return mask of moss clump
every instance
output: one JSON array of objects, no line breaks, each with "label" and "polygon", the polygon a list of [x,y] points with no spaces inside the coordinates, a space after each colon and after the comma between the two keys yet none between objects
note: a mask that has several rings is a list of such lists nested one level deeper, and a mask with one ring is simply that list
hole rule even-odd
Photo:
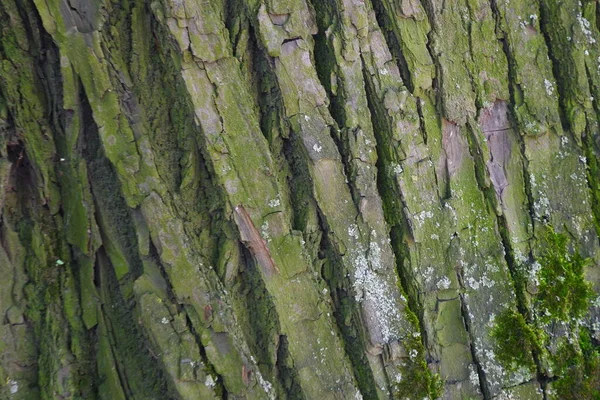
[{"label": "moss clump", "polygon": [[568,239],[566,235],[556,233],[550,226],[544,239],[545,248],[539,261],[542,267],[538,275],[539,285],[537,297],[538,309],[542,311],[541,322],[550,322],[551,320],[568,321],[583,317],[587,311],[593,292],[591,284],[585,280],[584,269],[588,261],[576,251],[571,255],[568,250]]},{"label": "moss clump", "polygon": [[584,135],[584,148],[586,160],[586,174],[592,200],[591,203],[592,213],[594,217],[595,227],[597,235],[600,236],[600,162],[596,155],[596,154],[600,154],[600,149],[595,150],[594,145],[594,139],[591,134]]},{"label": "moss clump", "polygon": [[594,345],[587,329],[583,328],[579,334],[579,341],[571,341],[564,339],[560,345],[559,350],[553,360],[555,364],[555,373],[561,377],[552,384],[558,398],[566,400],[585,399],[600,399],[600,354],[597,346]]},{"label": "moss clump", "polygon": [[536,367],[532,352],[541,350],[539,346],[540,340],[540,333],[533,327],[527,323],[523,315],[513,309],[508,309],[495,319],[496,324],[492,330],[491,335],[495,341],[497,348],[495,353],[499,361],[508,370],[515,371],[524,366],[534,373]]},{"label": "moss clump", "polygon": [[[401,376],[401,381],[393,387],[394,391],[394,399],[400,399],[425,398],[434,399],[441,398],[444,384],[439,374],[434,374],[427,364],[425,357],[425,349],[420,335],[410,335],[402,342],[411,358],[412,359],[399,369]],[[406,308],[405,311],[406,318],[410,321],[415,332],[419,332],[419,322],[417,317],[410,309]]]},{"label": "moss clump", "polygon": [[[498,359],[509,370],[514,371],[525,366],[533,372],[536,368],[535,355],[542,356],[548,351],[553,373],[552,387],[559,399],[600,399],[600,355],[587,330],[580,326],[580,320],[587,313],[593,293],[591,284],[585,280],[584,269],[588,262],[577,251],[569,252],[569,241],[567,235],[557,233],[549,226],[542,240],[544,246],[539,259],[541,267],[536,277],[538,281],[538,289],[534,302],[537,312],[529,322],[522,313],[512,310],[508,310],[496,318],[496,324],[491,333],[496,342]],[[552,340],[543,328],[560,323],[569,328],[566,335],[557,340]],[[555,351],[549,350],[559,343]]]}]

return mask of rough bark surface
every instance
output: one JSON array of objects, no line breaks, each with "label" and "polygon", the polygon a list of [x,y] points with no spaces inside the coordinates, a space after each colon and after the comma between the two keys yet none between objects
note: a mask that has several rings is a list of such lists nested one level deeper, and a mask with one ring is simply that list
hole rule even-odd
[{"label": "rough bark surface", "polygon": [[0,0],[0,399],[424,399],[583,399],[600,397],[600,2],[588,0]]}]

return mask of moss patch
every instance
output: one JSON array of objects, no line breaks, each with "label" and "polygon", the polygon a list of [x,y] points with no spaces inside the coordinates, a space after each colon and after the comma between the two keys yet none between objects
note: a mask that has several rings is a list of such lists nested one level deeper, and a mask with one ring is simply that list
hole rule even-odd
[{"label": "moss patch", "polygon": [[536,368],[532,352],[541,350],[539,347],[539,337],[540,333],[533,327],[527,323],[523,315],[513,309],[509,309],[495,319],[496,324],[492,330],[491,335],[496,342],[497,347],[495,354],[498,359],[508,370],[515,371],[523,366],[534,372]]},{"label": "moss patch", "polygon": [[539,282],[539,289],[537,297],[539,304],[538,309],[542,311],[541,319],[545,322],[557,320],[566,322],[583,317],[586,313],[593,293],[590,283],[585,280],[584,273],[584,268],[589,261],[585,259],[576,251],[570,255],[568,251],[568,239],[566,235],[557,233],[550,226],[543,240],[544,250],[540,259],[541,269],[538,274]]},{"label": "moss patch", "polygon": [[[555,232],[552,227],[548,226],[542,238],[543,250],[538,259],[540,267],[534,279],[538,282],[537,291],[534,297],[534,314],[529,320],[516,311],[508,310],[496,318],[491,334],[495,341],[497,348],[496,355],[507,370],[515,371],[523,367],[527,368],[533,372],[536,367],[536,356],[543,355],[549,359],[552,376],[546,378],[551,381],[552,392],[560,399],[600,399],[600,358],[597,347],[592,342],[589,332],[580,325],[580,319],[587,313],[593,293],[590,283],[585,280],[584,269],[589,260],[582,257],[577,250],[569,251],[570,243],[567,235]],[[548,332],[548,326],[563,326],[566,330],[565,335],[555,339]]]},{"label": "moss patch", "polygon": [[587,399],[592,399],[596,400],[600,399],[600,354],[598,350],[598,346],[593,345],[589,332],[584,327],[579,334],[579,339],[571,342],[565,338],[560,344],[558,354],[554,357],[555,371],[560,377],[557,381],[553,382],[552,387],[556,392],[556,397],[564,400]]}]

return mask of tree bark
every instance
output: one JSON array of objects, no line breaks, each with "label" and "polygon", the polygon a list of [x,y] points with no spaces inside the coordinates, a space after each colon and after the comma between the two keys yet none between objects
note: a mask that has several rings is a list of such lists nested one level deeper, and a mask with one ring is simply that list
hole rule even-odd
[{"label": "tree bark", "polygon": [[589,0],[205,0],[0,0],[0,38],[0,399],[47,399],[368,399],[508,399],[597,398],[600,394],[600,3]]}]

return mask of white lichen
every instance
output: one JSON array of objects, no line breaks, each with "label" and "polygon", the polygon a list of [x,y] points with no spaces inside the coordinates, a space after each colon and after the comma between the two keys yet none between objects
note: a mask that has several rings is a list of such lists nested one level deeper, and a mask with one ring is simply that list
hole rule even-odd
[{"label": "white lichen", "polygon": [[421,227],[424,223],[426,219],[430,219],[433,218],[433,214],[432,212],[427,210],[428,211],[423,211],[415,215],[414,218],[418,226]]},{"label": "white lichen", "polygon": [[351,224],[348,228],[348,235],[353,238],[357,240],[358,240],[359,236],[358,229],[357,225],[353,224]]},{"label": "white lichen", "polygon": [[580,13],[577,15],[577,19],[579,23],[582,32],[586,38],[587,42],[590,44],[594,44],[597,42],[596,41],[590,28],[591,25],[589,21]]},{"label": "white lichen", "polygon": [[15,394],[17,393],[19,389],[18,382],[12,379],[9,379],[8,381],[9,389],[11,394]]},{"label": "white lichen", "polygon": [[478,290],[480,286],[480,282],[476,280],[476,279],[472,277],[468,277],[466,280],[467,285],[471,288],[475,290]]},{"label": "white lichen", "polygon": [[553,83],[546,79],[545,78],[544,82],[547,95],[550,96],[554,93],[554,88]]},{"label": "white lichen", "polygon": [[401,174],[403,172],[403,168],[399,164],[395,163],[392,163],[391,166],[393,172],[397,175]]},{"label": "white lichen", "polygon": [[261,226],[261,234],[263,238],[264,239],[268,242],[272,241],[271,240],[269,232],[269,225],[267,221],[265,221]]},{"label": "white lichen", "polygon": [[401,373],[397,373],[395,377],[396,384],[397,383],[401,383],[402,379],[402,375]]},{"label": "white lichen", "polygon": [[204,383],[206,387],[213,388],[216,384],[216,383],[211,375],[207,375]]},{"label": "white lichen", "polygon": [[437,283],[437,285],[438,289],[442,290],[449,289],[451,282],[449,278],[445,276]]},{"label": "white lichen", "polygon": [[475,368],[471,363],[469,366],[470,373],[469,371],[469,380],[472,386],[478,389],[479,391],[479,384],[480,386],[479,380],[479,376]]},{"label": "white lichen", "polygon": [[409,356],[411,360],[417,359],[416,358],[418,355],[418,351],[415,349],[411,349],[409,353]]},{"label": "white lichen", "polygon": [[[399,305],[394,296],[395,288],[395,282],[391,281],[376,271],[384,269],[381,259],[381,250],[378,243],[370,242],[368,251],[359,243],[351,253],[353,268],[353,287],[355,295],[355,300],[360,303],[367,302],[370,308],[374,309],[376,320],[378,321],[383,341],[388,342],[399,337],[399,333],[397,330],[397,323],[400,319],[399,309]],[[349,227],[349,234],[358,236],[355,226]]]}]

